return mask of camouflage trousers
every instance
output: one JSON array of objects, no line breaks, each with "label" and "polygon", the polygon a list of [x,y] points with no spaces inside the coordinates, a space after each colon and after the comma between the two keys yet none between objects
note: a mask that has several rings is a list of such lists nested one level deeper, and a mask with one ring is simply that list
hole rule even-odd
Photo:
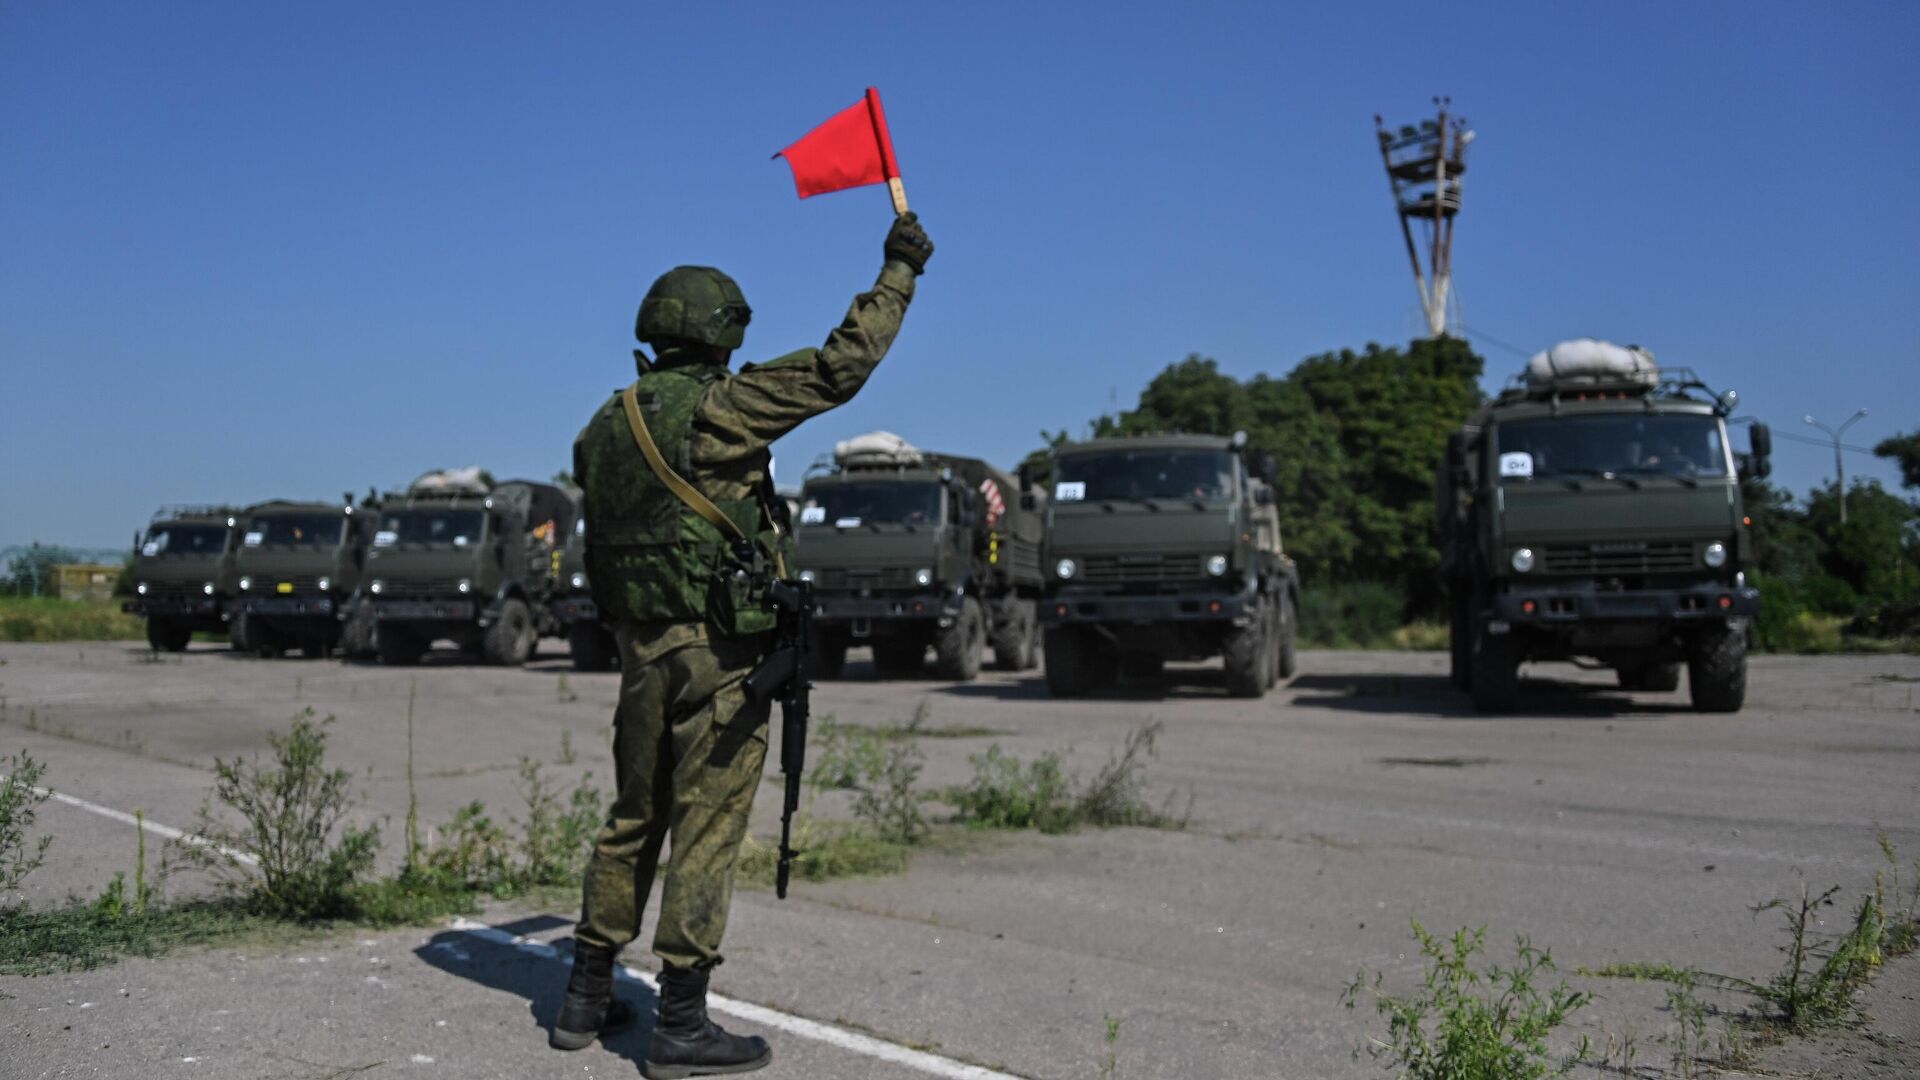
[{"label": "camouflage trousers", "polygon": [[707,969],[721,963],[720,946],[727,922],[737,858],[747,832],[751,803],[760,783],[767,746],[768,703],[750,704],[742,683],[764,656],[768,638],[710,638],[683,625],[658,634],[640,625],[617,627],[622,672],[613,746],[618,793],[585,872],[582,918],[575,933],[581,942],[619,949],[636,938],[664,844],[670,839],[653,951],[669,967]]}]

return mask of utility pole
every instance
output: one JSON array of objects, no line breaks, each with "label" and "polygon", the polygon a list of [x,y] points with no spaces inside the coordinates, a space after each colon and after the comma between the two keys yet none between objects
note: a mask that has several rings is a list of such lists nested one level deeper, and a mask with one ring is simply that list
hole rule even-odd
[{"label": "utility pole", "polygon": [[1836,470],[1836,480],[1840,523],[1844,526],[1848,520],[1846,501],[1846,491],[1841,439],[1844,433],[1851,425],[1868,415],[1868,409],[1862,408],[1845,421],[1836,429],[1819,422],[1811,414],[1803,416],[1804,422],[1825,432],[1832,441]]},{"label": "utility pole", "polygon": [[[1449,311],[1458,308],[1451,291],[1451,255],[1455,218],[1460,209],[1466,149],[1475,136],[1462,118],[1449,116],[1450,98],[1436,97],[1437,118],[1389,131],[1379,114],[1374,116],[1377,137],[1423,312],[1432,338],[1446,336]],[[1421,237],[1416,241],[1416,222]]]}]

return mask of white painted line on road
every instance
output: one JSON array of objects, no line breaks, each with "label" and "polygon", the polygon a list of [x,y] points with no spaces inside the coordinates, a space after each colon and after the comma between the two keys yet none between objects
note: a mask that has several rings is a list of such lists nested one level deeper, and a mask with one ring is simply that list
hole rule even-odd
[{"label": "white painted line on road", "polygon": [[160,837],[211,849],[234,860],[250,866],[258,866],[258,859],[253,854],[221,845],[202,837],[131,814],[46,788],[36,787],[31,789],[36,795],[79,808],[119,822],[135,826]]},{"label": "white painted line on road", "polygon": [[[950,1080],[1020,1080],[1013,1074],[973,1065],[765,1007],[709,993],[708,1002],[710,1009],[745,1021],[828,1044],[886,1062]],[[454,929],[480,939],[550,959],[561,959],[563,954],[557,947],[516,935],[473,920],[458,918],[448,924]],[[658,992],[657,980],[636,968],[621,965],[618,974]]]}]

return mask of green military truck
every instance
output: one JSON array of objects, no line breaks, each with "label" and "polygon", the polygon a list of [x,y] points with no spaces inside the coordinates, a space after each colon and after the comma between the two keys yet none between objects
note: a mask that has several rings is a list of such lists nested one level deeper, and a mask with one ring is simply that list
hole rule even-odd
[{"label": "green military truck", "polygon": [[1114,683],[1123,670],[1136,678],[1158,675],[1167,661],[1224,657],[1227,688],[1234,696],[1255,698],[1295,671],[1299,583],[1295,564],[1284,554],[1272,485],[1272,461],[1248,454],[1244,432],[1231,437],[1198,435],[1105,438],[1057,447],[1053,455],[1053,492],[1046,522],[1046,591],[1041,603],[1047,687],[1054,696],[1078,696]]},{"label": "green military truck", "polygon": [[1623,689],[1659,691],[1677,690],[1681,664],[1688,667],[1691,701],[1700,711],[1733,712],[1745,702],[1748,621],[1759,613],[1760,595],[1746,578],[1753,550],[1739,482],[1742,475],[1766,476],[1771,445],[1766,425],[1752,425],[1749,454],[1733,452],[1725,423],[1737,395],[1716,395],[1687,368],[1660,369],[1647,351],[1581,338],[1535,355],[1523,373],[1451,438],[1436,483],[1439,534],[1451,608],[1451,677],[1482,712],[1508,711],[1517,703],[1519,665],[1529,661],[1570,660],[1614,668]]},{"label": "green military truck", "polygon": [[494,481],[478,468],[427,472],[402,493],[386,497],[368,556],[365,593],[374,622],[374,644],[382,663],[415,665],[437,639],[451,639],[466,653],[498,665],[519,666],[533,654],[539,637],[558,632],[550,604],[560,569],[564,539],[573,530],[576,508],[573,499],[558,486],[527,480]]},{"label": "green military truck", "polygon": [[810,469],[800,494],[796,530],[799,576],[815,586],[816,676],[835,679],[842,673],[850,646],[870,644],[878,672],[894,677],[919,671],[931,646],[939,678],[968,681],[977,675],[988,644],[1001,671],[1034,667],[1038,633],[1034,606],[1042,585],[1040,554],[1042,522],[1032,496],[1020,491],[1014,478],[979,459],[919,450],[891,433],[876,432],[837,444],[832,462]]},{"label": "green military truck", "polygon": [[584,561],[585,516],[577,516],[562,548],[559,572],[550,606],[550,615],[559,635],[566,639],[573,665],[579,671],[603,671],[619,668],[619,656],[613,634],[599,619]]},{"label": "green military truck", "polygon": [[136,535],[132,569],[134,599],[123,604],[123,610],[146,619],[148,641],[153,648],[173,652],[184,651],[194,632],[227,633],[235,589],[234,553],[238,510],[210,506],[168,506],[158,509],[143,532]]},{"label": "green military truck", "polygon": [[348,496],[339,503],[272,501],[252,506],[240,516],[241,541],[234,551],[235,597],[229,631],[236,647],[270,659],[294,648],[311,658],[326,657],[341,641],[350,603],[365,565],[374,507],[355,507]]}]

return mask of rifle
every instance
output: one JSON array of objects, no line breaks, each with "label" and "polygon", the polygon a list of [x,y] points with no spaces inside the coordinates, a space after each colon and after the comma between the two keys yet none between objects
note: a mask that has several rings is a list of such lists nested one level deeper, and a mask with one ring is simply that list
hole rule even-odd
[{"label": "rifle", "polygon": [[812,633],[813,605],[812,584],[806,580],[768,580],[763,595],[780,616],[774,649],[745,682],[747,694],[756,703],[778,697],[782,713],[780,757],[784,786],[784,797],[775,891],[780,900],[786,897],[794,858],[799,853],[791,847],[791,825],[800,803],[810,712],[809,649]]}]

